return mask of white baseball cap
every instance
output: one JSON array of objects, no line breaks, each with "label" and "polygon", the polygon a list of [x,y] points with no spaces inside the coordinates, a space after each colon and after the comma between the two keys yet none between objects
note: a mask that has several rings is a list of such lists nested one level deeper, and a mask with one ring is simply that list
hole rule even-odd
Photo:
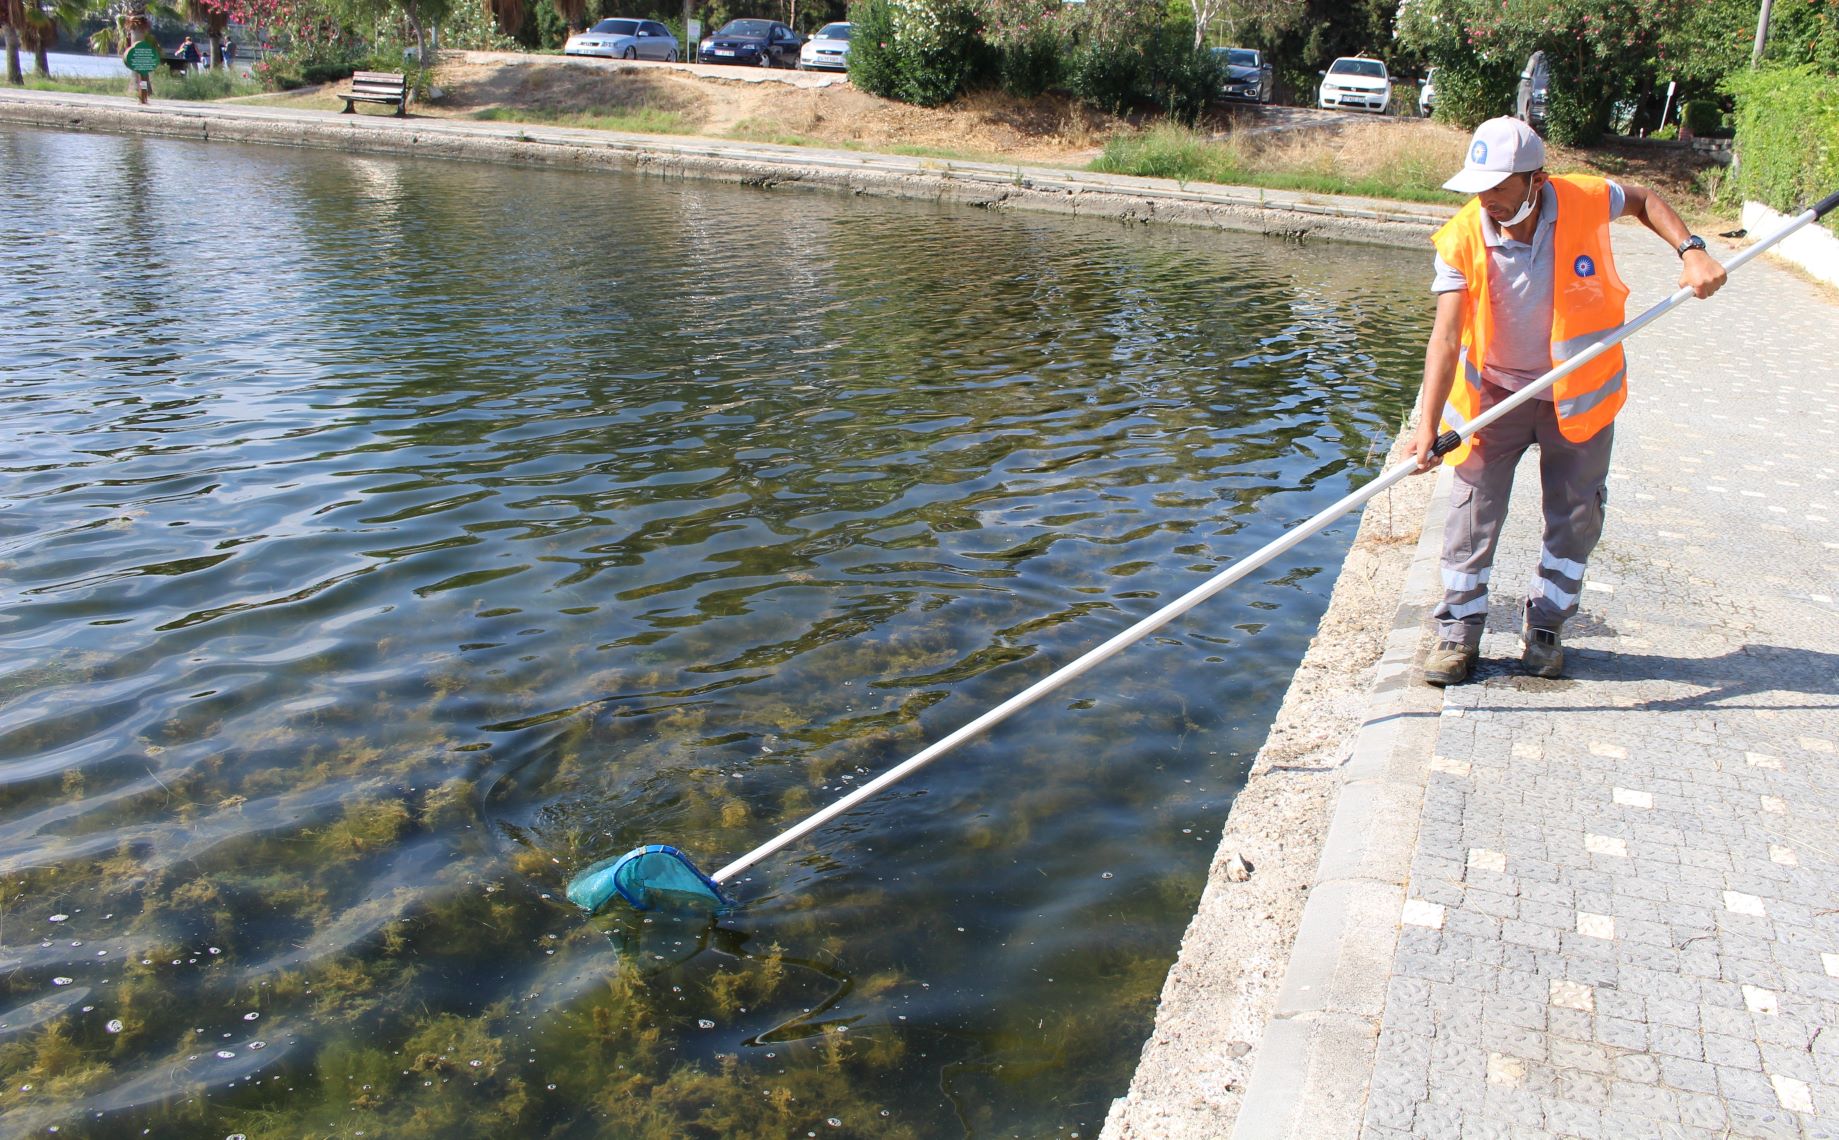
[{"label": "white baseball cap", "polygon": [[1487,120],[1475,130],[1463,169],[1442,185],[1444,189],[1472,195],[1491,189],[1513,174],[1538,170],[1545,165],[1545,148],[1539,136],[1523,121],[1509,116]]}]

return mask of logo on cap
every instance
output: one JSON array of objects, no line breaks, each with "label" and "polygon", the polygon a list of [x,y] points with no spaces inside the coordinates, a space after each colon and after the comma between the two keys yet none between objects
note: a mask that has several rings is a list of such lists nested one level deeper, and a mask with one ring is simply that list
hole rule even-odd
[{"label": "logo on cap", "polygon": [[1581,278],[1586,278],[1594,276],[1596,272],[1596,268],[1592,259],[1586,255],[1579,255],[1574,262],[1574,273]]},{"label": "logo on cap", "polygon": [[1476,165],[1481,165],[1486,163],[1488,155],[1488,146],[1483,140],[1475,139],[1470,154],[1470,162]]}]

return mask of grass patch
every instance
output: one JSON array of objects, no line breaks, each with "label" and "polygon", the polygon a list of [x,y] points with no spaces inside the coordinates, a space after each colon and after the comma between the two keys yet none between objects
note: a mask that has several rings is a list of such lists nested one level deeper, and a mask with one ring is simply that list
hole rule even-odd
[{"label": "grass patch", "polygon": [[934,147],[921,145],[894,144],[885,148],[883,152],[911,157],[927,158],[996,164],[1013,164],[1013,160],[1005,156],[983,152]]},{"label": "grass patch", "polygon": [[262,94],[264,90],[260,83],[224,68],[193,70],[180,77],[154,77],[154,91],[162,98],[202,101],[241,97]]},{"label": "grass patch", "polygon": [[132,95],[132,80],[128,77],[114,78],[47,77],[29,71],[24,77],[24,89],[54,92],[114,95]]},{"label": "grass patch", "polygon": [[1090,165],[1090,169],[1099,172],[1171,179],[1183,182],[1248,183],[1249,173],[1240,150],[1230,139],[1216,142],[1191,129],[1167,125],[1132,134],[1115,136],[1106,142],[1102,152]]},{"label": "grass patch", "polygon": [[724,137],[736,140],[794,147],[831,149],[951,161],[1005,164],[1013,162],[1006,156],[980,151],[912,144],[869,145],[857,139],[833,139],[802,134],[770,121],[743,119],[730,128]]},{"label": "grass patch", "polygon": [[1191,129],[1166,124],[1111,139],[1090,166],[1094,171],[1174,179],[1179,181],[1231,184],[1332,195],[1347,195],[1455,205],[1460,199],[1439,188],[1450,172],[1461,167],[1465,137],[1451,138],[1436,128],[1396,130],[1397,124],[1352,126],[1334,132],[1319,130],[1288,132],[1298,137],[1267,136],[1256,141],[1242,141],[1230,135],[1217,139]]},{"label": "grass patch", "polygon": [[483,121],[514,122],[633,133],[674,134],[697,134],[697,124],[682,113],[654,107],[629,108],[594,108],[577,112],[564,112],[533,108],[498,107],[475,112],[469,117]]},{"label": "grass patch", "polygon": [[777,123],[746,118],[735,123],[726,133],[725,137],[741,141],[755,142],[794,147],[829,147],[843,149],[859,149],[846,142],[835,142],[797,133]]},{"label": "grass patch", "polygon": [[[192,71],[183,76],[174,76],[162,69],[151,77],[155,98],[192,101],[208,101],[261,94],[263,89],[258,83],[245,77],[235,76],[226,69]],[[134,97],[134,90],[131,78],[45,77],[33,73],[25,76],[25,87],[32,90]]]}]

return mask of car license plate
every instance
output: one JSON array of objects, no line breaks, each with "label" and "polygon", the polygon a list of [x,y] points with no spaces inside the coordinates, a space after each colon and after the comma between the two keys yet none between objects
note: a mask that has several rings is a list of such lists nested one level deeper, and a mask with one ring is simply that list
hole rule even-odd
[{"label": "car license plate", "polygon": [[720,56],[732,56],[735,54],[733,50],[725,49],[714,49],[713,54]]}]

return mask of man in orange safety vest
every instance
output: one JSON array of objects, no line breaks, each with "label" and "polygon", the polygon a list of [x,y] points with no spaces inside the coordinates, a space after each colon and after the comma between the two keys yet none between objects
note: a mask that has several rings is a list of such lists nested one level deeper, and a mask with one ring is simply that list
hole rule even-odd
[{"label": "man in orange safety vest", "polygon": [[1538,444],[1544,525],[1540,557],[1522,612],[1522,667],[1533,676],[1559,677],[1563,670],[1562,625],[1575,613],[1588,558],[1602,532],[1614,417],[1626,399],[1625,360],[1618,344],[1440,458],[1432,450],[1439,431],[1458,428],[1622,325],[1627,289],[1615,271],[1609,224],[1622,215],[1634,217],[1676,249],[1682,262],[1680,284],[1707,298],[1725,282],[1725,271],[1670,207],[1652,190],[1595,177],[1547,174],[1544,143],[1525,123],[1498,117],[1475,130],[1463,169],[1443,185],[1473,198],[1434,235],[1436,315],[1425,358],[1414,447],[1420,473],[1449,462],[1455,470],[1441,561],[1444,595],[1433,615],[1438,639],[1423,665],[1423,680],[1439,686],[1467,681],[1477,659],[1488,607],[1488,583],[1516,467],[1527,447]]}]

